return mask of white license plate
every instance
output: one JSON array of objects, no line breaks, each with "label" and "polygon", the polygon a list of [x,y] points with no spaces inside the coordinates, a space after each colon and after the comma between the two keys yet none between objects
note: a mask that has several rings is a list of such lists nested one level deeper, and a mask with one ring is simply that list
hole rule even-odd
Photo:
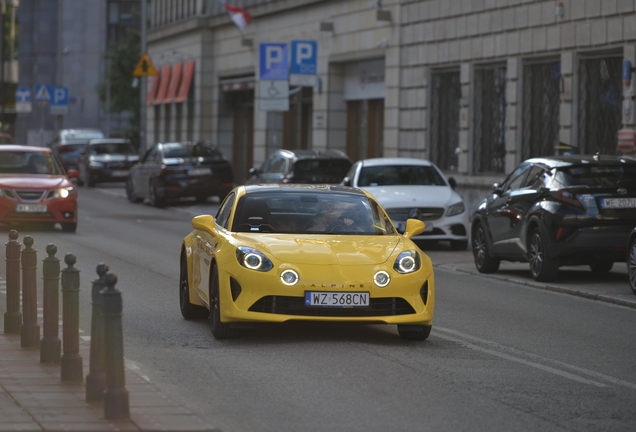
[{"label": "white license plate", "polygon": [[305,305],[308,306],[333,307],[360,307],[369,306],[369,292],[305,292]]},{"label": "white license plate", "polygon": [[16,213],[17,212],[24,213],[46,213],[47,211],[47,205],[37,204],[17,204],[15,208]]},{"label": "white license plate", "polygon": [[212,174],[212,169],[210,168],[193,168],[188,171],[189,176],[195,176],[208,175]]},{"label": "white license plate", "polygon": [[115,170],[111,172],[111,176],[114,177],[127,177],[129,173],[129,171],[127,170]]},{"label": "white license plate", "polygon": [[601,200],[601,208],[608,209],[634,208],[636,208],[636,198],[606,198]]}]

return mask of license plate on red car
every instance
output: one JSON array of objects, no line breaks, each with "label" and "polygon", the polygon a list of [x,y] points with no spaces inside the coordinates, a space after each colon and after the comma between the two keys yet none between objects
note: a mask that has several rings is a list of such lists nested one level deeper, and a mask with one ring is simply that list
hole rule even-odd
[{"label": "license plate on red car", "polygon": [[331,307],[360,307],[369,306],[369,292],[305,292],[305,305],[308,306]]},{"label": "license plate on red car", "polygon": [[15,208],[15,211],[21,213],[46,213],[47,211],[47,205],[39,204],[17,204]]},{"label": "license plate on red car", "polygon": [[605,198],[601,200],[601,208],[608,209],[634,208],[636,208],[636,198]]}]

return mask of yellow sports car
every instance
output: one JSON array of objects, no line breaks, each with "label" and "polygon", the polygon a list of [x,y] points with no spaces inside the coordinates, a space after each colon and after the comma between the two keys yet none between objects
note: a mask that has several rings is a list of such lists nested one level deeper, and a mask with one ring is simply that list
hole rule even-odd
[{"label": "yellow sports car", "polygon": [[257,322],[314,321],[397,324],[398,332],[403,339],[424,340],[430,335],[434,309],[434,278],[431,260],[409,239],[424,230],[426,224],[416,219],[407,220],[404,235],[399,234],[384,210],[371,195],[359,189],[344,186],[283,184],[238,186],[225,198],[216,216],[204,215],[195,217],[192,222],[194,230],[184,238],[181,250],[180,273],[180,309],[185,319],[209,317],[212,335],[217,339],[237,336],[242,328]]}]

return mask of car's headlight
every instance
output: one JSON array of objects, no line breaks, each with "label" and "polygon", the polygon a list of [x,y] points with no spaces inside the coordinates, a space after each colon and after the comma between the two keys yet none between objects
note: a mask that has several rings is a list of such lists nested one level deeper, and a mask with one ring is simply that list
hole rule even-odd
[{"label": "car's headlight", "polygon": [[297,272],[293,270],[289,269],[288,269],[284,271],[283,271],[280,276],[281,280],[284,284],[288,286],[292,286],[296,284],[299,280],[299,276]]},{"label": "car's headlight", "polygon": [[68,197],[76,195],[76,190],[71,186],[69,187],[56,189],[53,198],[68,198]]},{"label": "car's headlight", "polygon": [[93,161],[90,161],[90,167],[100,168],[105,166],[104,165],[102,162]]},{"label": "car's headlight", "polygon": [[253,248],[248,247],[244,246],[239,246],[236,251],[236,256],[239,263],[243,266],[249,269],[254,270],[266,272],[273,268],[273,263],[261,252]]},{"label": "car's headlight", "polygon": [[0,189],[0,195],[1,195],[12,200],[17,200],[17,199],[13,192],[9,189]]},{"label": "car's headlight", "polygon": [[394,264],[394,270],[401,274],[405,274],[414,272],[420,269],[421,263],[420,257],[418,253],[414,250],[408,250],[399,254]]},{"label": "car's headlight", "polygon": [[464,212],[465,210],[465,206],[463,202],[459,202],[449,207],[446,213],[447,216],[452,216],[460,214]]},{"label": "car's headlight", "polygon": [[391,279],[389,274],[385,271],[379,271],[374,275],[373,279],[375,284],[380,287],[385,287],[390,283]]}]

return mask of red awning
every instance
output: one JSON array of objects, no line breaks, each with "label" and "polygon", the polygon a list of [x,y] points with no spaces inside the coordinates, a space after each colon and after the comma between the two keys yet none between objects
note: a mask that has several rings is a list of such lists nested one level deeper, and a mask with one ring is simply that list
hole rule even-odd
[{"label": "red awning", "polygon": [[152,105],[154,101],[156,93],[158,89],[160,81],[161,75],[160,71],[157,71],[157,74],[153,75],[150,89],[147,95],[146,104],[147,105]]},{"label": "red awning", "polygon": [[194,60],[186,61],[184,68],[184,72],[175,102],[183,102],[186,98],[188,94],[193,77],[195,64]]},{"label": "red awning", "polygon": [[172,71],[172,75],[168,89],[168,91],[163,103],[169,103],[173,102],[177,92],[181,78],[182,73],[183,65],[182,63],[178,63],[173,66]]},{"label": "red awning", "polygon": [[163,67],[161,74],[161,80],[158,92],[155,99],[154,104],[161,104],[164,100],[167,92],[170,79],[171,75],[171,66],[168,65]]}]

